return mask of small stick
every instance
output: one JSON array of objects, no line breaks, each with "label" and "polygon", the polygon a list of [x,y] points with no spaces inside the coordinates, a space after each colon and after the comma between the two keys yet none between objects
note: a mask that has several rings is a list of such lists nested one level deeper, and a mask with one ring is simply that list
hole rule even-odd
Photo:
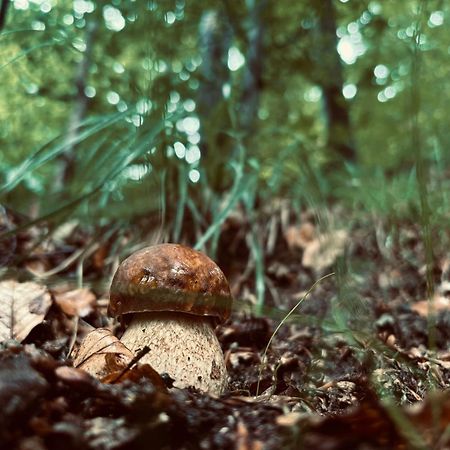
[{"label": "small stick", "polygon": [[148,346],[144,346],[128,364],[111,382],[111,385],[115,383],[128,371],[144,356],[151,350]]}]

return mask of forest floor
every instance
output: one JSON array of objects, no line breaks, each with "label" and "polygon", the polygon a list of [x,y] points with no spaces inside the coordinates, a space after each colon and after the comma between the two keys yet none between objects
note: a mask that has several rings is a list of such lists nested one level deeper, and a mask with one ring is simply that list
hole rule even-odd
[{"label": "forest floor", "polygon": [[[43,230],[30,228],[2,241],[0,328],[0,449],[137,449],[141,448],[258,450],[263,449],[450,449],[450,312],[450,253],[440,242],[449,242],[448,234],[436,243],[431,260],[427,262],[421,227],[407,222],[389,226],[381,221],[347,221],[347,229],[331,224],[345,223],[345,213],[339,210],[325,233],[320,231],[311,214],[305,213],[294,221],[279,208],[251,225],[242,213],[229,218],[223,226],[215,259],[228,277],[236,301],[231,319],[216,329],[224,354],[229,375],[228,389],[219,399],[190,389],[169,389],[154,380],[138,363],[117,381],[101,382],[72,365],[80,340],[93,328],[106,327],[117,332],[114,322],[106,316],[109,281],[119,260],[144,242],[153,242],[141,232],[140,243],[115,230],[84,231],[77,223],[65,224],[43,239]],[[255,316],[262,282],[266,290],[260,316]],[[21,219],[11,213],[3,225],[21,226]],[[259,269],[255,248],[263,251],[263,271]],[[255,247],[252,237],[257,236],[260,247]],[[145,230],[145,222],[135,227]]]}]

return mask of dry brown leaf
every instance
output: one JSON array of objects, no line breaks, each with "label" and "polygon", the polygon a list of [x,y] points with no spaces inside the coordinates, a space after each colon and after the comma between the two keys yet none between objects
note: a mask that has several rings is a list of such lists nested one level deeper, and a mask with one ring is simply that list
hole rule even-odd
[{"label": "dry brown leaf", "polygon": [[134,354],[112,334],[110,330],[103,328],[98,328],[86,335],[79,348],[76,356],[74,360],[74,367],[81,369],[85,371],[96,378],[101,379],[112,373],[123,369],[130,363],[134,356]]},{"label": "dry brown leaf", "polygon": [[302,266],[313,269],[319,272],[332,265],[338,257],[342,255],[344,251],[348,236],[347,232],[344,230],[336,230],[320,236],[308,243],[304,250],[302,261]]},{"label": "dry brown leaf", "polygon": [[299,226],[292,225],[288,228],[285,233],[285,239],[290,249],[294,249],[298,248],[303,249],[311,242],[314,240],[316,232],[313,224],[309,222],[306,222]]},{"label": "dry brown leaf", "polygon": [[74,316],[85,317],[93,311],[96,298],[90,289],[86,288],[80,288],[71,291],[55,294],[55,301],[64,313],[70,316]]},{"label": "dry brown leaf", "polygon": [[47,312],[51,305],[51,297],[45,286],[32,282],[19,283],[13,280],[0,281],[0,341],[4,341],[10,339],[15,339],[21,342],[26,338],[33,328],[42,322]]},{"label": "dry brown leaf", "polygon": [[411,307],[412,310],[416,312],[423,317],[427,317],[431,311],[435,313],[441,311],[450,309],[450,299],[440,295],[436,294],[433,298],[431,302],[427,300],[422,300],[414,303]]},{"label": "dry brown leaf", "polygon": [[256,439],[252,439],[245,424],[240,419],[237,424],[236,431],[236,443],[235,448],[238,450],[261,450],[265,447],[262,441]]},{"label": "dry brown leaf", "polygon": [[101,379],[101,382],[108,384],[114,384],[123,382],[127,380],[134,382],[137,382],[143,379],[149,381],[160,391],[167,391],[167,389],[161,375],[148,364],[137,364],[125,371],[123,369],[112,372]]}]

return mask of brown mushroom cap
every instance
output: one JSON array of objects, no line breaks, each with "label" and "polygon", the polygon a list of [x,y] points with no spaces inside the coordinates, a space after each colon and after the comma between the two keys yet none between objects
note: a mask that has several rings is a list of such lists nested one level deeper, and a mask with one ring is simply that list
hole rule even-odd
[{"label": "brown mushroom cap", "polygon": [[230,316],[232,304],[232,298],[227,280],[218,266],[208,257],[202,253],[182,245],[176,244],[161,244],[147,247],[131,255],[120,264],[114,276],[110,291],[109,315],[116,317],[125,314],[144,312],[161,311],[180,312],[203,316],[210,316],[221,322],[226,320]]}]

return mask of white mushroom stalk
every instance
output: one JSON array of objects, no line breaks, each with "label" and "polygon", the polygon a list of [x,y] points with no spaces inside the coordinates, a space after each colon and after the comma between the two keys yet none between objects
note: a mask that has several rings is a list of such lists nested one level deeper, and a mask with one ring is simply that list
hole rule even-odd
[{"label": "white mushroom stalk", "polygon": [[223,393],[227,384],[227,374],[223,354],[210,319],[193,315],[167,312],[135,314],[120,341],[135,354],[145,346],[149,347],[149,352],[144,355],[139,362],[150,364],[159,374],[168,373],[174,380],[173,387],[182,388],[193,387],[213,395],[219,395]]}]

